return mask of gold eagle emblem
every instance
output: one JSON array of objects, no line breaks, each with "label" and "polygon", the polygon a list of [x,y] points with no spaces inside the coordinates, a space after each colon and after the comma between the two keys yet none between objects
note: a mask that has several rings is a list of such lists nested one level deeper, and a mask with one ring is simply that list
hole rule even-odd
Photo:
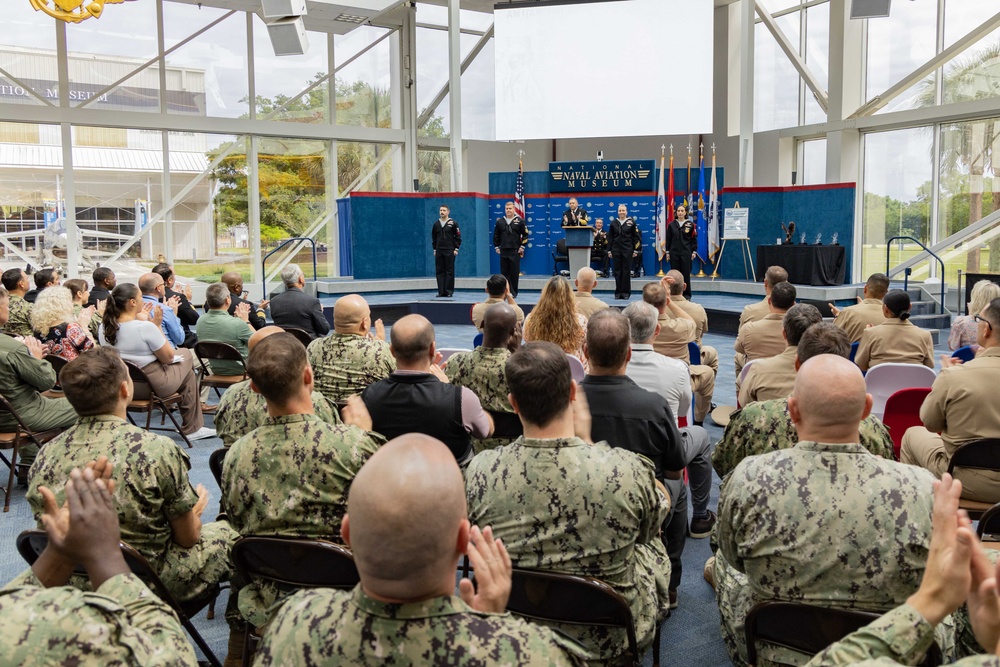
[{"label": "gold eagle emblem", "polygon": [[89,18],[100,18],[105,5],[118,4],[133,0],[89,0],[29,0],[32,7],[36,10],[68,23],[79,23]]}]

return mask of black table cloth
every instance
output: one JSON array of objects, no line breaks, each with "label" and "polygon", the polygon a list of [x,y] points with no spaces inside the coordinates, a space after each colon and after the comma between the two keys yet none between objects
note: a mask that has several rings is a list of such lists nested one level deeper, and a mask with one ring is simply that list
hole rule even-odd
[{"label": "black table cloth", "polygon": [[801,285],[826,286],[841,285],[845,283],[846,273],[846,251],[844,246],[836,245],[813,245],[784,244],[780,245],[757,245],[756,280],[760,283],[768,267],[776,265],[785,268],[789,275],[789,282]]}]

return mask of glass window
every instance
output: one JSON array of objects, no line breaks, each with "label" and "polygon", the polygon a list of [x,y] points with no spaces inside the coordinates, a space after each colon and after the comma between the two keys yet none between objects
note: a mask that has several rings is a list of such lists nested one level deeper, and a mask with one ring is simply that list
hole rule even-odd
[{"label": "glass window", "polygon": [[446,192],[451,190],[451,171],[450,152],[446,150],[419,150],[417,154],[419,186],[419,192]]},{"label": "glass window", "polygon": [[[336,124],[388,128],[393,126],[390,86],[390,39],[386,38],[339,72],[336,77]],[[344,36],[336,36],[335,51],[338,62],[345,61],[381,37],[386,31],[382,29],[361,27]]]},{"label": "glass window", "polygon": [[803,185],[813,185],[826,183],[826,138],[801,142],[801,163],[799,169],[799,183]]},{"label": "glass window", "polygon": [[[889,17],[868,20],[866,100],[880,94],[934,56],[937,30],[937,4],[932,2],[895,2]],[[880,112],[912,108],[926,87],[922,82],[891,101]]]},{"label": "glass window", "polygon": [[256,113],[260,119],[272,116],[276,120],[286,120],[309,123],[328,123],[326,110],[329,80],[325,82],[306,94],[301,94],[308,86],[326,75],[328,71],[327,37],[325,33],[307,32],[308,48],[304,55],[275,57],[266,26],[258,16],[254,15],[253,28],[255,71]]},{"label": "glass window", "polygon": [[10,3],[4,8],[3,29],[0,33],[0,67],[12,76],[17,82],[0,73],[0,103],[45,104],[37,97],[27,91],[30,90],[53,103],[57,103],[58,92],[57,85],[58,76],[55,55],[55,21],[41,12],[34,11],[28,3]]},{"label": "glass window", "polygon": [[[766,26],[759,22],[755,27],[754,98],[754,131],[758,132],[799,125],[799,75]],[[800,32],[799,25],[799,16],[797,12],[776,19],[776,23],[793,45],[798,45]]]},{"label": "glass window", "polygon": [[[958,102],[997,96],[1000,89],[1000,28],[978,41],[945,66],[942,93],[944,103]],[[959,2],[948,0],[945,6],[944,40],[946,48],[968,33],[998,9],[996,3],[989,0],[963,0]]]},{"label": "glass window", "polygon": [[[828,78],[829,50],[829,30],[830,8],[828,3],[822,5],[811,7],[806,11],[807,26],[806,31],[806,40],[805,61],[813,75],[818,79],[823,90],[829,90]],[[806,124],[826,122],[827,118],[812,92],[805,85],[805,114],[804,118]]]}]

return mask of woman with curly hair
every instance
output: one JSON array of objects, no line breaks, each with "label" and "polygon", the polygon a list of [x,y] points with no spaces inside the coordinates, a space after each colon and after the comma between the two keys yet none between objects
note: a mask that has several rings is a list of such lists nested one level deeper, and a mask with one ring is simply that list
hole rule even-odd
[{"label": "woman with curly hair", "polygon": [[948,342],[950,350],[956,350],[964,346],[977,344],[977,330],[978,326],[973,317],[979,313],[995,298],[1000,298],[1000,285],[987,280],[981,280],[975,284],[971,292],[967,311],[968,315],[955,317],[953,321]]},{"label": "woman with curly hair", "polygon": [[51,286],[40,292],[31,312],[31,324],[36,336],[42,343],[45,352],[71,361],[96,344],[87,327],[94,312],[94,307],[84,308],[75,316],[71,290],[63,286]]},{"label": "woman with curly hair", "polygon": [[569,282],[559,275],[550,279],[543,289],[538,303],[525,320],[523,327],[523,338],[525,342],[540,341],[552,342],[560,347],[566,352],[577,357],[587,366],[583,351],[583,345],[585,337],[586,318],[576,312],[576,300]]}]

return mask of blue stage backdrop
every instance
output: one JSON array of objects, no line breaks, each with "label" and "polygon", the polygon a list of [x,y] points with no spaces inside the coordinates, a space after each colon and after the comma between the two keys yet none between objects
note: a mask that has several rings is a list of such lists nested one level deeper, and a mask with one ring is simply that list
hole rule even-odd
[{"label": "blue stage backdrop", "polygon": [[[738,201],[741,208],[749,208],[749,244],[755,263],[757,244],[774,244],[778,238],[784,239],[781,223],[796,222],[796,243],[802,232],[806,233],[806,242],[812,244],[821,232],[823,244],[829,244],[834,233],[839,234],[838,244],[846,248],[847,265],[846,270],[847,282],[852,282],[855,196],[856,183],[842,183],[810,186],[776,187],[728,188],[719,194],[723,208],[732,208]],[[745,276],[740,242],[733,241],[726,247],[719,273],[725,278],[741,279]]]}]

